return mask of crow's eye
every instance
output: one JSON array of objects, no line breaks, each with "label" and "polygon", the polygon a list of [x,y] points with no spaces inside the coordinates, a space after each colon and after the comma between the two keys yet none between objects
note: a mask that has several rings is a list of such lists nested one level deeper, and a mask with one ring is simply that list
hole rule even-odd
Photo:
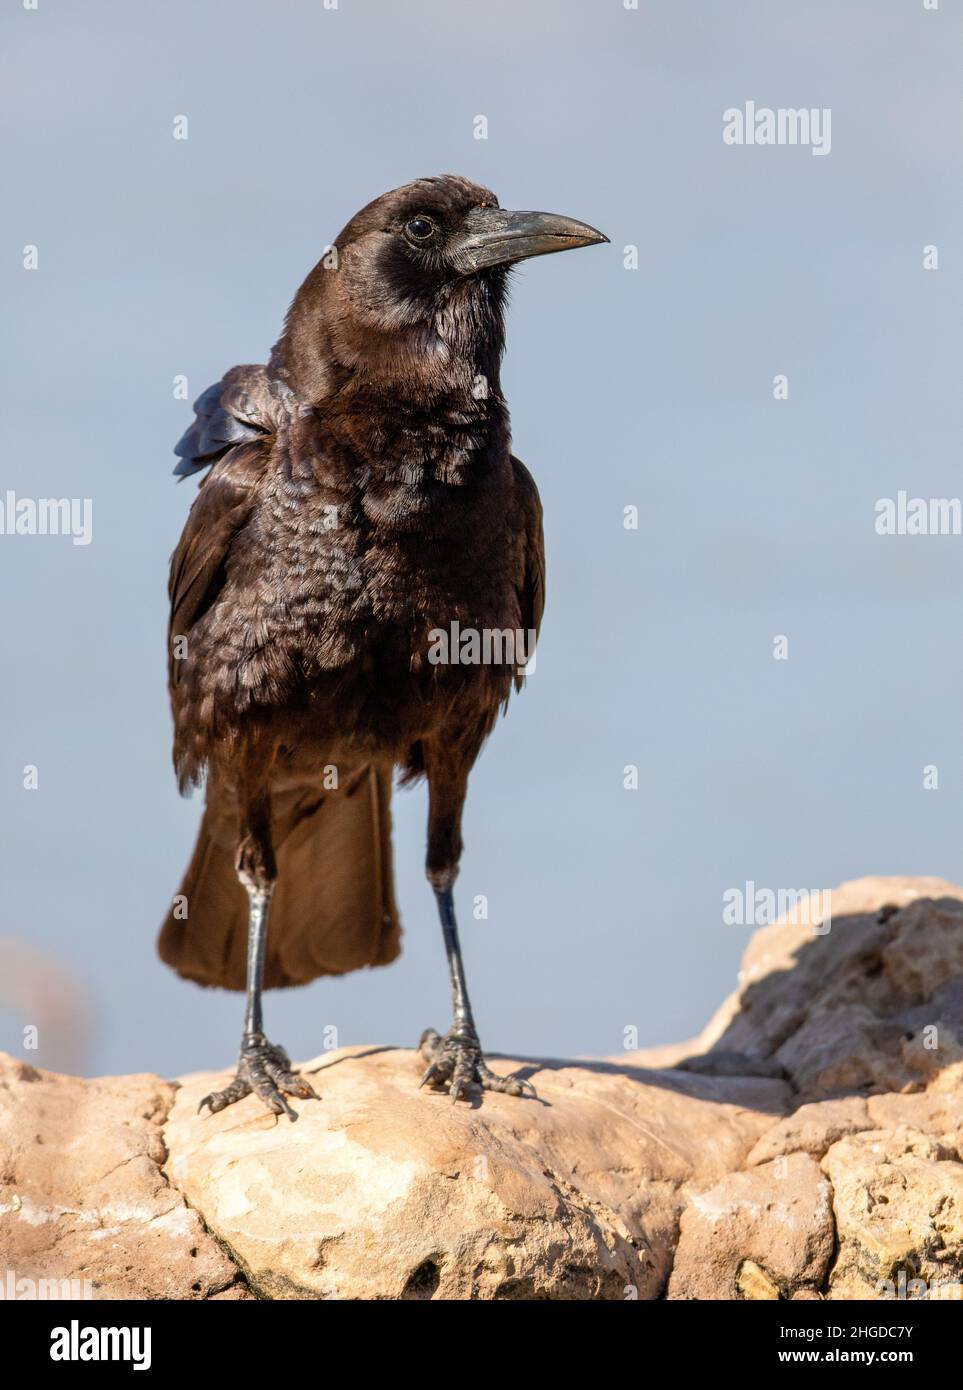
[{"label": "crow's eye", "polygon": [[415,217],[406,223],[405,232],[409,240],[416,244],[424,244],[430,241],[435,233],[435,225],[431,220],[425,217]]}]

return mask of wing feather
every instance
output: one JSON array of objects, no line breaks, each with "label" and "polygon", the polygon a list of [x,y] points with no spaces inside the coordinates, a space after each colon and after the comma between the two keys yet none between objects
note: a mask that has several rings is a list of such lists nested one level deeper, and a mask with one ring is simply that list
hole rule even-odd
[{"label": "wing feather", "polygon": [[194,404],[195,420],[178,442],[174,450],[180,461],[174,469],[175,476],[186,477],[210,466],[227,451],[238,445],[255,442],[276,432],[280,424],[295,411],[297,403],[293,392],[264,366],[250,365],[232,368],[220,382],[206,389]]},{"label": "wing feather", "polygon": [[232,368],[220,382],[204,391],[195,404],[195,420],[174,449],[181,460],[174,472],[183,477],[207,468],[211,470],[203,479],[170,565],[169,673],[172,686],[176,684],[183,664],[176,659],[175,638],[187,637],[192,627],[212,605],[223,587],[231,546],[251,515],[255,492],[265,472],[278,430],[297,405],[291,390],[261,366]]},{"label": "wing feather", "polygon": [[[520,515],[523,525],[523,540],[517,582],[518,595],[524,631],[534,630],[537,638],[541,625],[545,600],[545,559],[542,510],[540,498],[534,479],[523,463],[513,456],[512,460]],[[516,679],[516,688],[520,688],[525,677],[519,675]]]}]

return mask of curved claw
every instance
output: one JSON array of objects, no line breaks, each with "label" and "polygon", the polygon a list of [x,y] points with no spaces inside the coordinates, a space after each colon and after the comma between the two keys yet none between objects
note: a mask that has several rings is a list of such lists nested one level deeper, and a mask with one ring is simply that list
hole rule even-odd
[{"label": "curved claw", "polygon": [[420,1041],[419,1050],[429,1063],[419,1083],[420,1088],[430,1081],[440,1087],[449,1082],[449,1094],[453,1103],[467,1098],[472,1086],[525,1098],[538,1099],[534,1086],[528,1081],[516,1076],[501,1077],[491,1071],[484,1059],[478,1039],[473,1032],[453,1028],[444,1038],[431,1029],[425,1030]]},{"label": "curved claw", "polygon": [[499,1076],[491,1071],[483,1062],[480,1067],[481,1077],[481,1083],[484,1088],[533,1099],[538,1099],[537,1091],[531,1082],[514,1074],[503,1077]]},{"label": "curved claw", "polygon": [[222,1090],[211,1093],[203,1098],[198,1107],[199,1114],[206,1104],[212,1114],[217,1113],[251,1093],[252,1087],[247,1079],[238,1073],[228,1086]]},{"label": "curved claw", "polygon": [[503,1079],[512,1083],[512,1094],[516,1094],[528,1097],[534,1099],[538,1100],[538,1094],[536,1089],[532,1083],[525,1079],[512,1076]]},{"label": "curved claw", "polygon": [[243,1046],[235,1079],[226,1088],[204,1097],[197,1108],[200,1114],[206,1104],[211,1113],[217,1113],[253,1092],[272,1113],[279,1116],[285,1113],[291,1122],[298,1120],[298,1114],[288,1103],[284,1093],[303,1099],[320,1099],[311,1084],[290,1067],[290,1060],[282,1048],[272,1045],[262,1038],[255,1043]]}]

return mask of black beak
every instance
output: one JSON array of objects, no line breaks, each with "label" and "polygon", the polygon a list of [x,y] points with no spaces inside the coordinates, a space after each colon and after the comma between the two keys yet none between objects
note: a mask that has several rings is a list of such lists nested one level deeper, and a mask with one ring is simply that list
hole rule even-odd
[{"label": "black beak", "polygon": [[508,265],[524,259],[594,244],[607,243],[609,239],[599,231],[585,224],[561,215],[540,212],[510,211],[494,208],[476,208],[471,211],[465,221],[465,233],[456,246],[454,258],[464,273],[469,274],[497,265]]}]

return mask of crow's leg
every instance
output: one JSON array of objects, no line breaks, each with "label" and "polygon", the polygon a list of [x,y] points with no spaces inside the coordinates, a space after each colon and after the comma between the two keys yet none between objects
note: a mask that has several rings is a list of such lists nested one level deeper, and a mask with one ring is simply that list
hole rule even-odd
[{"label": "crow's leg", "polygon": [[215,1113],[254,1092],[274,1114],[286,1113],[292,1122],[298,1116],[285,1099],[286,1093],[303,1099],[318,1098],[309,1082],[293,1070],[285,1050],[269,1042],[263,1031],[261,998],[264,959],[272,887],[253,887],[246,883],[249,900],[249,912],[246,1011],[240,1053],[234,1080],[224,1089],[207,1095],[200,1103],[199,1110],[206,1106]]},{"label": "crow's leg", "polygon": [[454,910],[453,887],[462,848],[460,822],[467,786],[467,769],[454,770],[426,748],[426,767],[429,783],[429,827],[426,872],[436,897],[451,981],[454,1023],[443,1037],[431,1028],[423,1033],[418,1047],[428,1066],[421,1081],[442,1089],[447,1083],[453,1102],[465,1095],[473,1084],[485,1090],[496,1090],[519,1096],[536,1096],[531,1083],[512,1076],[502,1078],[491,1071],[485,1062],[472,1014]]},{"label": "crow's leg", "polygon": [[514,1076],[502,1077],[492,1072],[485,1061],[473,1019],[467,988],[455,917],[452,889],[435,889],[451,980],[454,1020],[451,1029],[442,1037],[433,1029],[425,1030],[420,1040],[419,1049],[428,1066],[421,1080],[441,1089],[447,1082],[453,1102],[465,1095],[473,1083],[485,1090],[500,1091],[514,1095],[535,1097],[536,1093],[531,1083]]},{"label": "crow's leg", "polygon": [[225,1089],[210,1094],[201,1101],[199,1111],[206,1105],[213,1114],[254,1092],[274,1114],[286,1113],[292,1122],[298,1118],[284,1096],[291,1095],[304,1099],[317,1098],[312,1086],[294,1070],[284,1049],[270,1043],[263,1031],[262,1008],[263,975],[271,897],[276,876],[276,867],[271,836],[270,793],[264,788],[247,802],[241,821],[246,827],[240,838],[237,860],[238,875],[248,894],[249,906],[245,1018],[239,1060],[234,1080]]}]

